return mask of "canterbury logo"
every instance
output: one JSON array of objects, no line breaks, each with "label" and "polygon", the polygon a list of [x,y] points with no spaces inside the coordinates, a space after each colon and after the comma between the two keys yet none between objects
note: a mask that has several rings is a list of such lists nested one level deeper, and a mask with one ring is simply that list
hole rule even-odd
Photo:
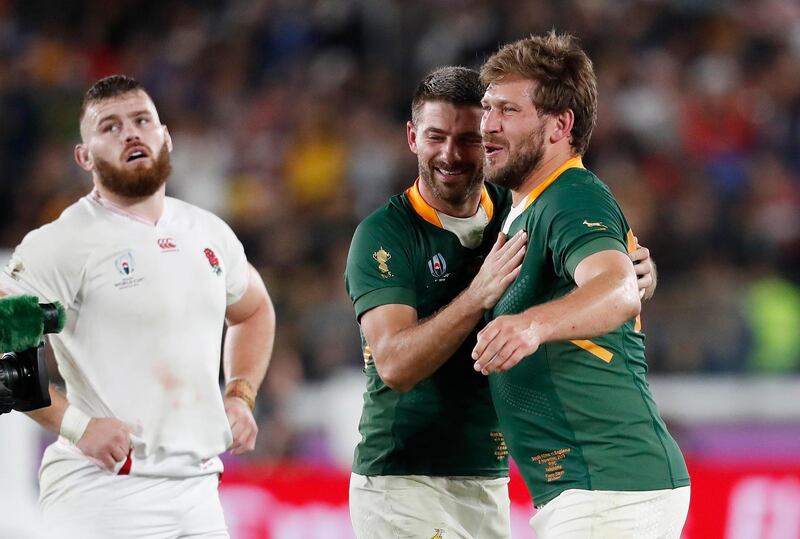
[{"label": "canterbury logo", "polygon": [[590,228],[598,228],[602,230],[608,230],[607,226],[600,222],[590,222],[586,220],[584,220],[582,224],[583,224]]},{"label": "canterbury logo", "polygon": [[177,248],[176,244],[172,238],[160,238],[156,241],[161,249],[173,249]]}]

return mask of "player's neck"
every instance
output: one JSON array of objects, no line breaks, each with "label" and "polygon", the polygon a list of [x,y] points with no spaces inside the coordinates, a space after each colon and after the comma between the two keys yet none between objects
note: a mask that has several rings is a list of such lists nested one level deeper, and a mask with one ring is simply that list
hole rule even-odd
[{"label": "player's neck", "polygon": [[530,193],[538,186],[545,181],[562,165],[574,156],[569,145],[563,146],[559,145],[549,147],[542,160],[536,168],[525,180],[518,188],[512,190],[512,203],[515,207],[521,202],[525,200]]},{"label": "player's neck", "polygon": [[153,195],[133,198],[121,196],[106,189],[99,181],[95,181],[94,196],[100,202],[121,213],[126,214],[135,219],[153,225],[157,224],[162,215],[164,210],[165,192],[165,185],[162,185]]},{"label": "player's neck", "polygon": [[451,217],[462,218],[466,218],[474,216],[477,212],[480,205],[482,190],[481,188],[475,189],[475,192],[470,194],[464,201],[458,204],[454,204],[441,199],[432,192],[425,182],[421,178],[418,182],[419,192],[425,202],[434,209]]}]

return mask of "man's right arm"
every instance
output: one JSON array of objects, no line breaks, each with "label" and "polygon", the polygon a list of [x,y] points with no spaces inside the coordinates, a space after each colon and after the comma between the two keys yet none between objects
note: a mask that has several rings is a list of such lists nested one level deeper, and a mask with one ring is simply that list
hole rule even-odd
[{"label": "man's right arm", "polygon": [[[131,429],[127,424],[114,418],[90,418],[75,408],[68,415],[66,413],[70,405],[65,396],[51,383],[48,388],[51,401],[51,406],[24,413],[50,432],[64,436],[74,444],[88,457],[92,459],[100,466],[111,472],[117,463],[126,458],[129,450]],[[0,297],[11,295],[17,292],[6,286],[0,284]],[[68,423],[63,423],[66,414]]]},{"label": "man's right arm", "polygon": [[378,306],[364,313],[361,318],[361,327],[372,354],[378,374],[385,384],[394,390],[404,392],[411,390],[417,383],[433,374],[458,348],[479,322],[485,309],[491,308],[517,276],[525,252],[526,236],[522,233],[506,241],[504,236],[500,236],[469,287],[443,309],[423,321],[418,320],[416,310],[410,306],[401,304],[390,304]]},{"label": "man's right arm", "polygon": [[114,418],[90,418],[71,405],[53,383],[49,385],[51,406],[24,413],[49,431],[61,435],[70,440],[84,454],[106,470],[113,471],[116,463],[123,461],[127,456],[130,448],[130,438],[131,428],[126,423]]},{"label": "man's right arm", "polygon": [[59,434],[64,414],[69,404],[66,399],[56,387],[54,384],[49,384],[49,393],[51,401],[51,405],[47,407],[23,413],[38,423],[44,428],[52,433]]}]

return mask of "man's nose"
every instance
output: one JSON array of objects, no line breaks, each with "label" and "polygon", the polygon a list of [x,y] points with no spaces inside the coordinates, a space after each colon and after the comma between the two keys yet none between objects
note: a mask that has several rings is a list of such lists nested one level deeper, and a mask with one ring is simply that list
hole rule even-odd
[{"label": "man's nose", "polygon": [[460,160],[461,156],[461,147],[455,140],[450,140],[444,144],[443,149],[443,155],[447,161],[451,163]]},{"label": "man's nose", "polygon": [[140,140],[140,135],[139,131],[136,126],[131,123],[126,122],[123,126],[123,136],[126,143]]},{"label": "man's nose", "polygon": [[499,111],[492,109],[484,111],[483,115],[481,119],[481,131],[485,133],[490,133],[499,132],[501,123],[500,118]]}]

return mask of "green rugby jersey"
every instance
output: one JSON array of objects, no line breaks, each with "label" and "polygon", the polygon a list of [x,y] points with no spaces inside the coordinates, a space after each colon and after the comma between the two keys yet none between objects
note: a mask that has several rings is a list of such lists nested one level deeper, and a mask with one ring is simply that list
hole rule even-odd
[{"label": "green rugby jersey", "polygon": [[[567,489],[634,491],[674,488],[690,484],[683,456],[660,416],[647,384],[644,336],[638,329],[638,319],[629,321],[609,333],[593,339],[547,343],[507,372],[489,375],[492,398],[511,455],[518,464],[536,505],[540,506]],[[580,158],[570,159],[527,197],[525,211],[510,224],[509,236],[524,228],[528,235],[528,247],[520,274],[490,313],[492,318],[521,312],[531,307],[563,296],[575,288],[573,273],[579,262],[593,253],[611,249],[626,252],[635,249],[632,233],[614,197],[601,181],[583,167]]]},{"label": "green rugby jersey", "polygon": [[[477,328],[457,351],[433,374],[404,395],[391,389],[380,380],[362,331],[362,338],[367,384],[359,428],[362,438],[355,451],[353,472],[364,475],[483,476],[498,477],[508,474],[507,452],[493,407],[486,378],[473,370],[470,355],[476,341]],[[492,185],[484,186],[481,204],[489,220],[480,245],[474,249],[464,248],[455,234],[443,228],[435,210],[424,202],[415,184],[404,193],[393,197],[388,204],[365,219],[358,227],[352,240],[345,273],[346,288],[354,304],[357,318],[370,309],[385,304],[404,304],[416,308],[420,321],[448,305],[470,283],[495,240],[510,203],[509,193]]]}]

